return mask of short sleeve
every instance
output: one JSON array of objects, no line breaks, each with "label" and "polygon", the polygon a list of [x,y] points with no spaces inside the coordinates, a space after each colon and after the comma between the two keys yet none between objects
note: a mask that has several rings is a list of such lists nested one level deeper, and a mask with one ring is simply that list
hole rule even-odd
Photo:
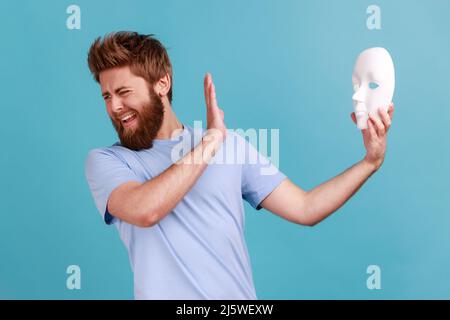
[{"label": "short sleeve", "polygon": [[258,210],[262,208],[260,204],[286,177],[270,160],[257,151],[255,147],[244,138],[239,136],[238,140],[241,140],[239,153],[245,156],[242,167],[242,181],[241,186],[243,199],[247,201],[251,206]]},{"label": "short sleeve", "polygon": [[142,182],[125,162],[114,151],[107,149],[93,149],[88,154],[85,165],[85,174],[89,187],[97,208],[103,219],[108,224],[114,223],[115,218],[108,212],[107,205],[109,196],[113,190],[122,184],[131,181]]}]

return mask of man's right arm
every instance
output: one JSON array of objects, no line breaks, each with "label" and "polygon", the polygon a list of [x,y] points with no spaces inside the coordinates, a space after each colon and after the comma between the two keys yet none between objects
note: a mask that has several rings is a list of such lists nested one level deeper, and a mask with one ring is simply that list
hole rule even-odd
[{"label": "man's right arm", "polygon": [[128,182],[121,185],[112,191],[108,201],[107,207],[110,214],[128,223],[142,227],[149,227],[154,225],[166,216],[182,199],[192,187],[203,172],[208,164],[214,153],[221,144],[221,139],[212,137],[210,140],[204,139],[193,149],[181,159],[172,165],[158,176],[143,183],[135,182]]},{"label": "man's right arm", "polygon": [[143,183],[135,182],[128,182],[121,185],[112,191],[108,200],[107,207],[110,214],[128,223],[142,227],[149,227],[155,225],[162,219],[178,204],[199,178],[221,144],[226,134],[223,111],[217,105],[215,88],[209,73],[205,78],[205,95],[207,110],[208,131],[198,145],[182,158],[156,177]]}]

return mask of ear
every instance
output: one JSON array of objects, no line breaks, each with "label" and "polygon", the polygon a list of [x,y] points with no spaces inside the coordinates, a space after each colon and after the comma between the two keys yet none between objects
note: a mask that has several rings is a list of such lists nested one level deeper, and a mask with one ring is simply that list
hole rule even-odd
[{"label": "ear", "polygon": [[171,82],[169,74],[167,73],[165,76],[158,80],[154,86],[154,89],[156,93],[161,98],[167,95],[171,87]]}]

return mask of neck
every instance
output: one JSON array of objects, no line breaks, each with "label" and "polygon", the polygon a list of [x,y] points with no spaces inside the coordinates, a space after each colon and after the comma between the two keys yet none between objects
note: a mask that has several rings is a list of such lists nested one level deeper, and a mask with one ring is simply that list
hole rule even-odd
[{"label": "neck", "polygon": [[154,138],[159,139],[170,139],[172,135],[173,132],[178,129],[183,129],[183,126],[177,118],[175,114],[172,109],[171,105],[167,99],[163,99],[164,113],[163,122],[160,129],[159,130],[157,136]]}]

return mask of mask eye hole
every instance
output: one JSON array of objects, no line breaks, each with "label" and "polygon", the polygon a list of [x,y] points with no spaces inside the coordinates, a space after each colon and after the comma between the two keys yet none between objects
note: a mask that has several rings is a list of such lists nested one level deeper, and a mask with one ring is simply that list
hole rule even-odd
[{"label": "mask eye hole", "polygon": [[357,84],[353,84],[353,88],[354,92],[358,91],[359,89],[359,85]]},{"label": "mask eye hole", "polygon": [[379,87],[379,85],[378,84],[374,82],[370,82],[369,84],[369,88],[371,89],[375,89]]}]

